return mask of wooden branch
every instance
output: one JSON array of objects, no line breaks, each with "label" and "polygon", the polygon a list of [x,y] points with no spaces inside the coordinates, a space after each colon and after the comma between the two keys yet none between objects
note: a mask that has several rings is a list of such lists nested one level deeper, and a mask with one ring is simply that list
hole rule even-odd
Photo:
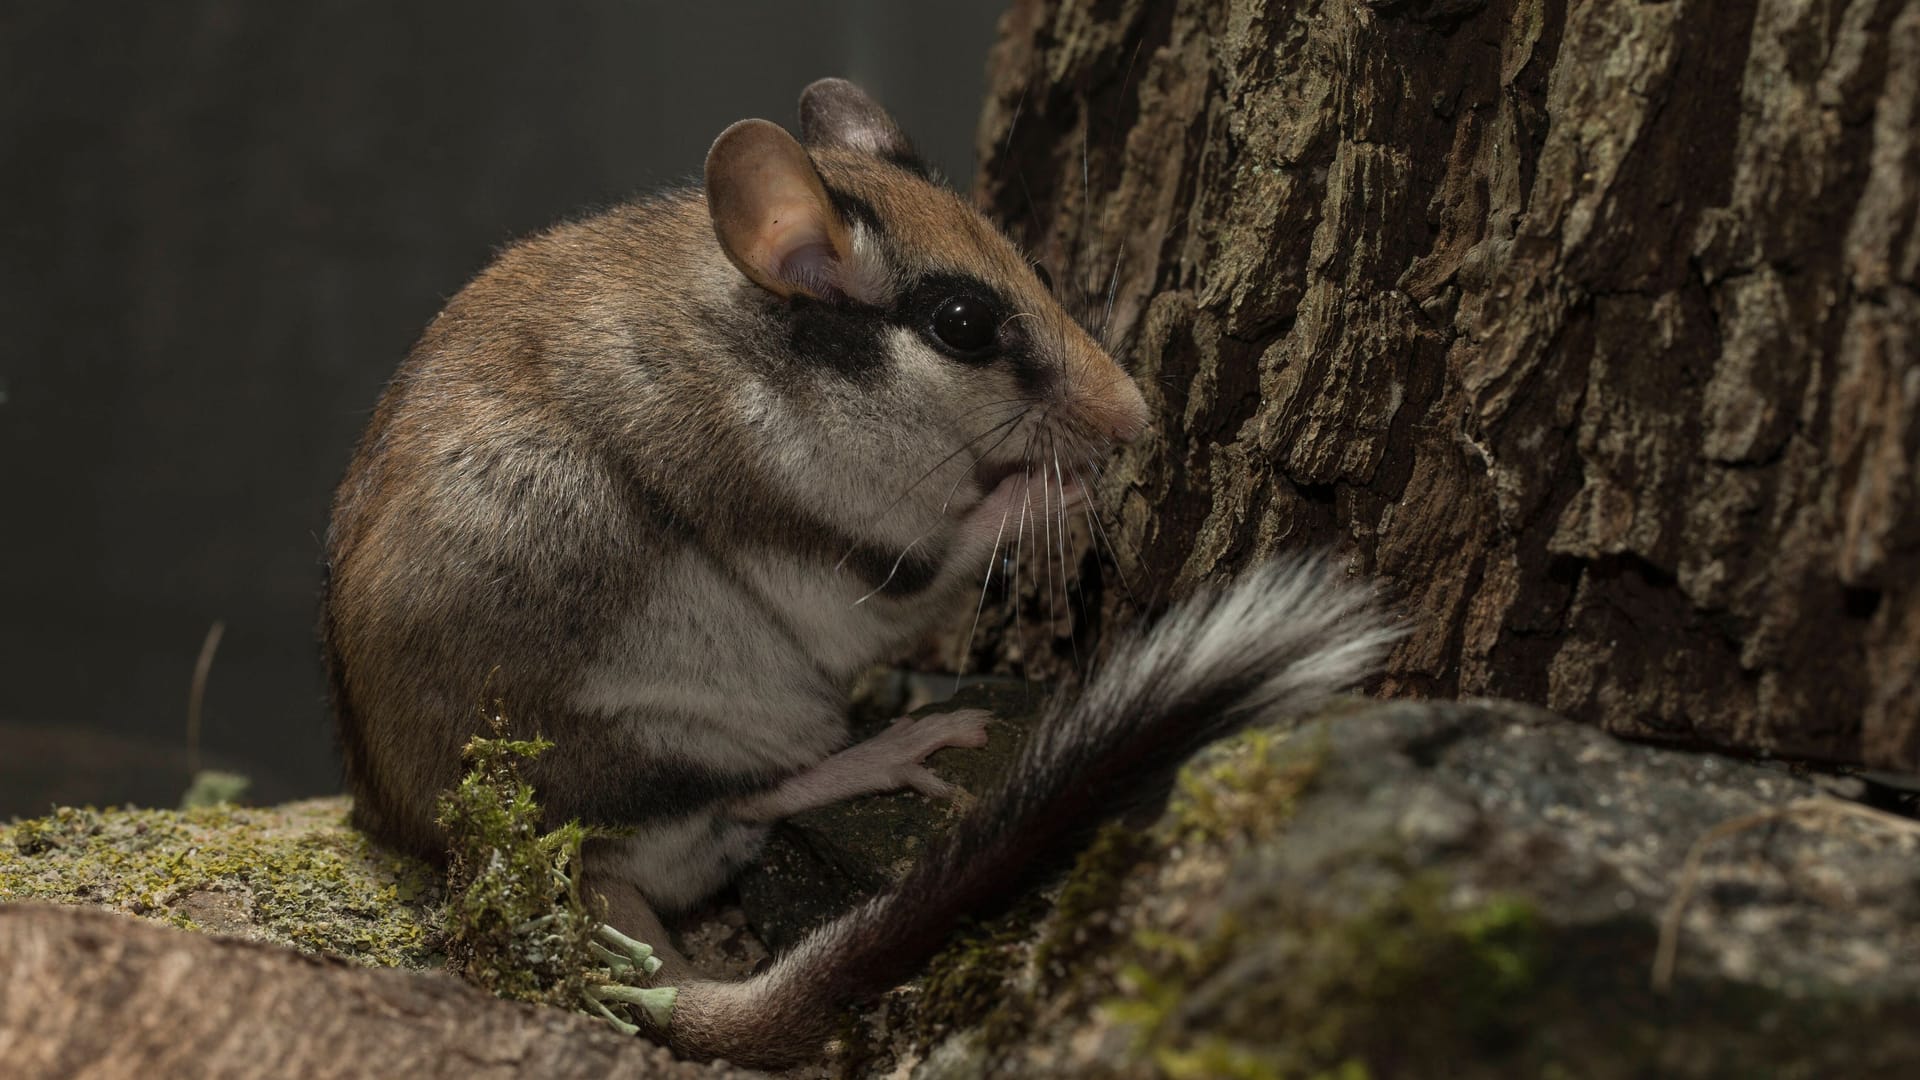
[{"label": "wooden branch", "polygon": [[0,1061],[12,1080],[88,1077],[543,1077],[716,1077],[760,1075],[675,1061],[663,1048],[616,1034],[586,1017],[494,999],[450,976],[367,968],[271,946],[176,931],[132,918],[91,909],[24,904],[0,906]]}]

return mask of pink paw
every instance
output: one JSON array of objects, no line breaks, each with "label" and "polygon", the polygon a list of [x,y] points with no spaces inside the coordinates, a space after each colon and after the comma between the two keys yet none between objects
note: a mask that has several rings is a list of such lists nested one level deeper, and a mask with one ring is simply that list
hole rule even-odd
[{"label": "pink paw", "polygon": [[961,794],[958,787],[943,780],[921,764],[927,756],[940,749],[951,747],[975,748],[985,746],[988,740],[986,727],[991,715],[987,710],[965,709],[917,718],[901,718],[868,742],[886,755],[889,777],[900,787],[909,787],[931,797],[949,799]]}]

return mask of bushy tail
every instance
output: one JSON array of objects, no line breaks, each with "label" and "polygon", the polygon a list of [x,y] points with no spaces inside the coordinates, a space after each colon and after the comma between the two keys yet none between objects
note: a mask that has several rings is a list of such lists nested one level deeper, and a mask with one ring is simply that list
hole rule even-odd
[{"label": "bushy tail", "polygon": [[821,928],[759,976],[736,984],[697,984],[682,991],[668,1040],[685,1054],[774,1067],[816,1055],[840,1004],[897,985],[940,948],[960,917],[1004,899],[1037,872],[1050,867],[1093,827],[1143,800],[1163,798],[1181,764],[1201,746],[1245,727],[1302,713],[1369,674],[1396,635],[1367,605],[1365,595],[1324,560],[1269,562],[1224,588],[1205,591],[1180,603],[1145,634],[1123,644],[1078,700],[1049,709],[1009,771],[895,888]]}]

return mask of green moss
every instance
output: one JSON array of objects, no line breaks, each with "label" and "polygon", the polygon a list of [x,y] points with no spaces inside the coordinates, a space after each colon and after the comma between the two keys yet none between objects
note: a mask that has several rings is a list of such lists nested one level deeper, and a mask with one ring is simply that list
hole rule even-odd
[{"label": "green moss", "polygon": [[963,930],[956,941],[930,963],[916,1012],[916,1027],[926,1044],[952,1031],[983,1024],[1003,1032],[1018,1013],[1017,1006],[1024,998],[1013,982],[1023,955],[1022,945],[1032,921],[1030,916],[1013,916]]},{"label": "green moss", "polygon": [[1155,1064],[1172,1080],[1282,1080],[1273,1065],[1258,1055],[1233,1046],[1224,1039],[1208,1036],[1198,1039],[1193,1049],[1181,1050],[1164,1048],[1155,1055]]},{"label": "green moss", "polygon": [[1515,1033],[1517,1016],[1538,975],[1541,946],[1538,921],[1529,905],[1503,897],[1456,911],[1445,903],[1440,882],[1419,878],[1362,915],[1344,921],[1300,913],[1268,912],[1255,926],[1227,918],[1199,941],[1150,932],[1135,935],[1138,958],[1122,974],[1123,992],[1104,1006],[1111,1017],[1135,1028],[1135,1052],[1168,1075],[1280,1078],[1366,1075],[1369,1071],[1402,1072],[1423,1062],[1470,1059],[1499,1052]]},{"label": "green moss", "polygon": [[42,818],[13,822],[0,835],[0,900],[89,904],[151,918],[187,929],[229,932],[380,966],[419,968],[436,965],[442,937],[436,887],[428,867],[378,849],[346,824],[346,806],[341,800],[318,800],[265,810],[220,805],[183,811],[124,809],[61,808]]},{"label": "green moss", "polygon": [[1112,942],[1115,932],[1110,916],[1120,896],[1125,877],[1151,855],[1154,845],[1144,832],[1111,823],[1102,828],[1088,848],[1078,856],[1061,889],[1035,952],[1035,964],[1043,985],[1051,986],[1068,977],[1079,958]]},{"label": "green moss", "polygon": [[547,832],[531,788],[519,775],[518,764],[546,750],[548,743],[507,739],[497,718],[495,738],[477,738],[465,749],[470,771],[441,802],[441,823],[450,834],[449,875],[444,884],[428,865],[381,850],[348,824],[346,799],[323,799],[264,809],[239,808],[223,802],[181,810],[65,808],[0,828],[0,902],[39,901],[104,907],[199,931],[227,933],[380,966],[410,968],[447,966],[501,996],[608,1013],[588,1003],[588,989],[646,1008],[664,1001],[630,985],[656,965],[642,948],[606,930],[576,888],[580,852],[589,832],[575,823]]},{"label": "green moss", "polygon": [[1459,911],[1444,903],[1444,887],[1436,877],[1422,877],[1407,883],[1399,893],[1367,914],[1338,927],[1320,960],[1317,978],[1326,1008],[1315,1027],[1316,1044],[1350,1053],[1397,1034],[1403,1045],[1478,1055],[1500,1051],[1514,1036],[1516,1011],[1537,980],[1543,952],[1539,922],[1532,906],[1514,898],[1496,898]]},{"label": "green moss", "polygon": [[[1289,819],[1294,799],[1317,771],[1322,754],[1283,748],[1286,736],[1257,731],[1239,738],[1182,773],[1171,806],[1170,827],[1146,830],[1113,822],[1102,828],[1068,872],[1036,936],[1029,931],[1032,915],[1021,915],[966,933],[930,964],[924,990],[915,1007],[913,1025],[924,1045],[951,1031],[974,1027],[984,1032],[988,1045],[1011,1044],[1028,1029],[1041,1001],[1057,997],[1064,985],[1088,975],[1105,985],[1094,961],[1113,953],[1124,935],[1118,909],[1130,877],[1176,842],[1213,845],[1270,835]],[[1184,1048],[1159,1064],[1170,1075],[1263,1076],[1233,1064],[1237,1049],[1225,1044]],[[1024,985],[1019,978],[1028,954],[1021,940],[1031,938],[1033,979]],[[1177,950],[1181,945],[1167,938],[1153,943],[1155,950]],[[1214,962],[1195,953],[1189,960],[1200,964]]]},{"label": "green moss", "polygon": [[[1037,1002],[1050,986],[1068,976],[1078,955],[1108,943],[1115,933],[1107,920],[1126,874],[1138,864],[1152,846],[1140,832],[1109,824],[1076,860],[1050,910],[1037,895],[1005,915],[962,931],[953,943],[932,961],[913,1011],[912,1025],[922,1045],[929,1045],[953,1031],[977,1027],[988,1045],[1009,1045],[1028,1030]],[[1035,939],[1034,926],[1045,921],[1032,955],[1040,974],[1037,986],[1021,981],[1029,952],[1026,943]]]},{"label": "green moss", "polygon": [[506,739],[503,719],[494,717],[495,738],[474,737],[462,752],[470,770],[440,802],[439,824],[447,830],[449,842],[447,952],[451,969],[501,997],[585,1009],[589,976],[601,966],[591,950],[598,918],[588,910],[577,885],[581,849],[588,832],[575,822],[548,832],[531,786],[519,774],[519,762],[533,759],[551,747],[548,741]]},{"label": "green moss", "polygon": [[1182,771],[1169,807],[1182,840],[1204,843],[1264,840],[1274,835],[1291,817],[1298,798],[1321,769],[1327,752],[1324,737],[1305,745],[1298,736],[1258,728],[1219,745],[1202,761],[1190,765]]}]

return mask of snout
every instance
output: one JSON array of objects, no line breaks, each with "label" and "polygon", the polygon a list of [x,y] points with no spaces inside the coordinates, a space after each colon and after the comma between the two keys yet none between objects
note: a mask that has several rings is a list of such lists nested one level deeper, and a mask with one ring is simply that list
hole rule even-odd
[{"label": "snout", "polygon": [[1134,442],[1150,428],[1151,417],[1147,406],[1135,383],[1109,359],[1101,378],[1093,381],[1078,403],[1078,412],[1086,425],[1118,445]]},{"label": "snout", "polygon": [[1122,400],[1115,406],[1108,410],[1105,419],[1108,433],[1117,443],[1124,444],[1131,443],[1143,435],[1151,426],[1151,417],[1144,399],[1132,381],[1122,376],[1122,388],[1115,395]]},{"label": "snout", "polygon": [[1134,442],[1150,428],[1150,412],[1138,388],[1124,370],[1084,332],[1078,332],[1068,352],[1067,377],[1062,388],[1068,400],[1069,411],[1084,429],[1117,445]]}]

